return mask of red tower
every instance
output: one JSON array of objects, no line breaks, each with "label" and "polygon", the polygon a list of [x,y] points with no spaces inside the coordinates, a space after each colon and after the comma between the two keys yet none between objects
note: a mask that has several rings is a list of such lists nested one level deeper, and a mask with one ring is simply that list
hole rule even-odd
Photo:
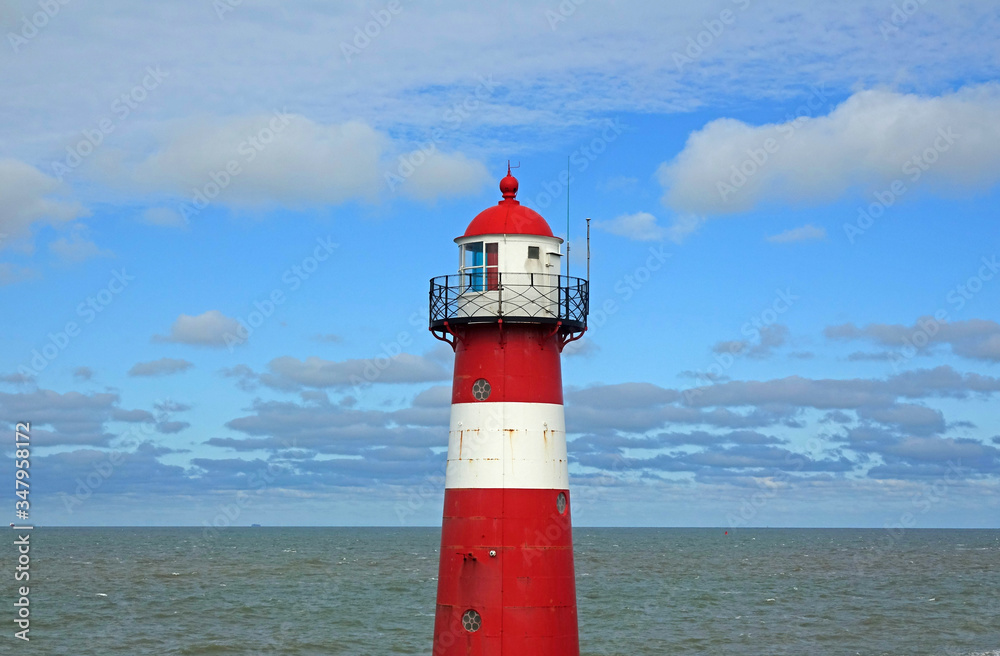
[{"label": "red tower", "polygon": [[581,337],[586,329],[589,297],[587,280],[561,275],[561,243],[542,216],[515,200],[519,182],[508,172],[499,185],[504,199],[477,215],[459,239],[459,273],[430,280],[430,331],[456,351],[433,650],[434,656],[578,656],[579,650],[560,355],[565,344]]}]

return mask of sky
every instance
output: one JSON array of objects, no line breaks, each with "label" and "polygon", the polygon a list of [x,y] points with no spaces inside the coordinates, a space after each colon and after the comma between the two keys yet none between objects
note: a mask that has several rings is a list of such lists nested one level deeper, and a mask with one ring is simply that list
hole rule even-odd
[{"label": "sky", "polygon": [[[848,526],[881,528],[996,527],[1000,516],[1000,7],[994,1],[698,2],[346,2],[14,0],[0,6],[0,217],[0,424],[31,423],[31,521],[41,525],[437,525],[441,515],[453,353],[426,331],[428,278],[456,272],[458,236],[478,212],[496,203],[509,159],[520,182],[519,201],[545,215],[557,236],[569,238],[571,275],[586,272],[586,218],[591,218],[591,313],[587,335],[564,351],[563,370],[574,519],[577,526]],[[9,441],[2,470],[14,476],[14,450]]]}]

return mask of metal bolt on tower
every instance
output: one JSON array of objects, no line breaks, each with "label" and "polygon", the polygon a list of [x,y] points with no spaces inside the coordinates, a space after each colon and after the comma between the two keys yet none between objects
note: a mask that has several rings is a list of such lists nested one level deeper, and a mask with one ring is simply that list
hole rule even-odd
[{"label": "metal bolt on tower", "polygon": [[515,200],[518,184],[509,169],[500,184],[503,200],[474,217],[464,234],[455,240],[459,247],[459,273],[430,280],[430,329],[435,337],[449,343],[456,354],[453,385],[433,650],[434,656],[578,656],[579,649],[564,416],[560,356],[564,345],[584,335],[589,306],[588,281],[561,275],[561,238],[555,237],[544,218]]}]

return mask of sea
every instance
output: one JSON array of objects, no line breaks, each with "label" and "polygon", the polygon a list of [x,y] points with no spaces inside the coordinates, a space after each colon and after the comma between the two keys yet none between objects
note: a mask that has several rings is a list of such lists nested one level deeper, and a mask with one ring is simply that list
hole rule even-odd
[{"label": "sea", "polygon": [[[577,528],[574,535],[581,654],[591,655],[871,655],[1000,656],[1000,530],[949,530]],[[177,528],[35,528],[30,537],[30,643],[15,638],[15,549],[12,538],[0,552],[1,654],[104,655],[430,655],[440,531],[434,528],[244,528],[221,529]]]}]

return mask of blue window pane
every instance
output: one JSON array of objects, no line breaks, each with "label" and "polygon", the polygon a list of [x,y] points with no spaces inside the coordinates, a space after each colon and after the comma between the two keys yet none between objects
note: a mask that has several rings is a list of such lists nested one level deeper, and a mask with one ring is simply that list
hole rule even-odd
[{"label": "blue window pane", "polygon": [[464,248],[465,256],[463,266],[466,268],[483,266],[484,262],[484,257],[483,242],[476,242],[478,243],[466,244]]},{"label": "blue window pane", "polygon": [[474,242],[476,243],[465,244],[463,248],[463,254],[462,271],[465,276],[464,283],[467,290],[472,291],[485,291],[485,280],[484,269],[485,261],[484,246],[483,242]]}]

